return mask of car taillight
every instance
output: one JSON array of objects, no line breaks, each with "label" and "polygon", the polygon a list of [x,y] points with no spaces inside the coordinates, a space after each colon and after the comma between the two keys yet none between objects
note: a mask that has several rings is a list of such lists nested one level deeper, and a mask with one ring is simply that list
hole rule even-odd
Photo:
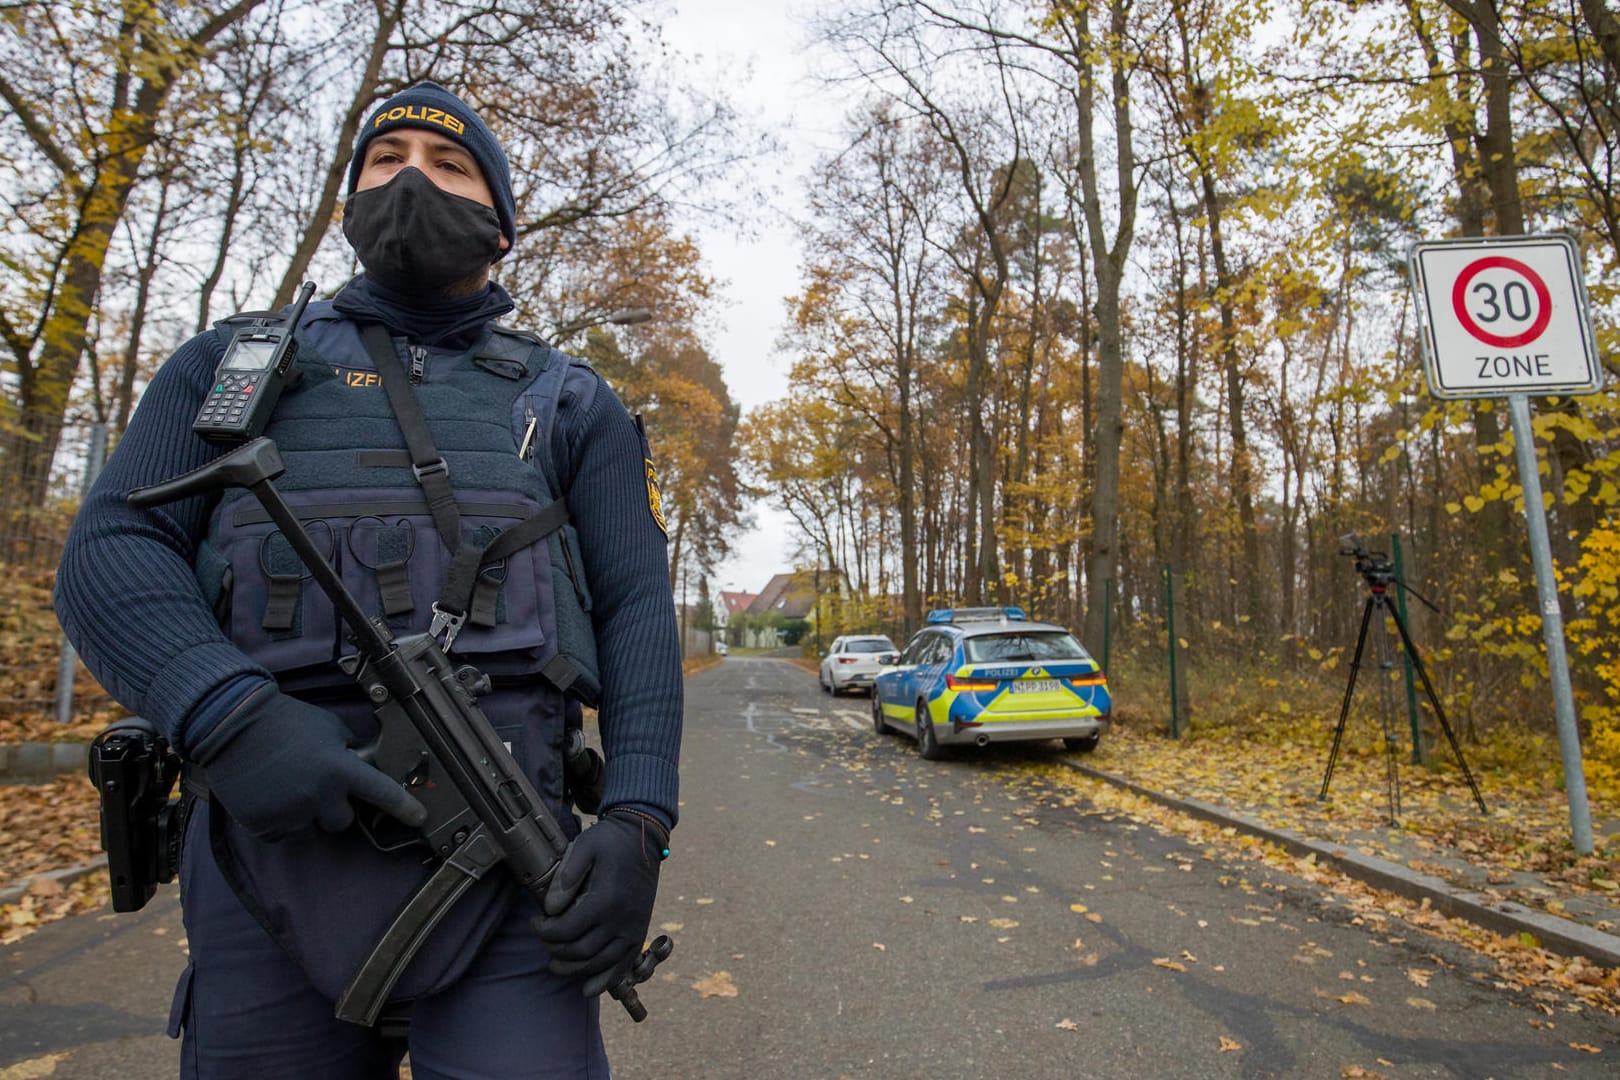
[{"label": "car taillight", "polygon": [[1106,685],[1106,678],[1102,672],[1098,671],[1089,674],[1070,677],[1067,681],[1072,685],[1077,687],[1086,686],[1101,686]]},{"label": "car taillight", "polygon": [[848,657],[842,656],[837,658],[839,664],[844,664],[857,662],[858,658],[856,657]]},{"label": "car taillight", "polygon": [[973,692],[982,691],[990,691],[999,688],[1000,684],[999,680],[991,680],[948,674],[946,678],[947,687],[952,690]]}]

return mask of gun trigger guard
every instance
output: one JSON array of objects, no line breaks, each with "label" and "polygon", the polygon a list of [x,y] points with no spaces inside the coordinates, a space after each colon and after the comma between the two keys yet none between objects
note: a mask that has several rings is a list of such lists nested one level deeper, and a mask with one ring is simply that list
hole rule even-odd
[{"label": "gun trigger guard", "polygon": [[353,752],[366,764],[376,767],[378,751],[382,742],[382,736],[380,732],[368,741],[352,747]]},{"label": "gun trigger guard", "polygon": [[441,633],[445,634],[441,645],[446,652],[450,651],[454,642],[466,620],[466,615],[453,613],[436,602],[432,606],[433,613],[428,632],[430,637],[437,639]]}]

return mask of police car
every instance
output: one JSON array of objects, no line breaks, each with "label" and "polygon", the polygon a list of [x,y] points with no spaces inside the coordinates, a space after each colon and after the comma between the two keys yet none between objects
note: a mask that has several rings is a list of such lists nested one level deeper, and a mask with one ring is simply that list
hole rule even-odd
[{"label": "police car", "polygon": [[873,682],[872,719],[878,734],[895,729],[915,737],[923,759],[937,760],[947,746],[1061,738],[1069,750],[1089,753],[1109,726],[1111,700],[1103,671],[1073,635],[1062,626],[1029,620],[1020,607],[940,609],[929,614],[926,626],[912,637],[894,665],[880,671]]}]

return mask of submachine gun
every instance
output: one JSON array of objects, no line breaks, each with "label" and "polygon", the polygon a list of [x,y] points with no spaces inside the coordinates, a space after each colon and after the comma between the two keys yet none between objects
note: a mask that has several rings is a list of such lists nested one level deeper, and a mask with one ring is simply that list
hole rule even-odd
[{"label": "submachine gun", "polygon": [[[435,872],[403,908],[338,999],[336,1016],[366,1026],[374,1024],[395,982],[437,923],[472,884],[503,864],[522,888],[542,900],[567,846],[567,837],[476,703],[490,687],[489,678],[472,666],[452,662],[430,632],[395,638],[383,618],[369,618],[271,482],[286,470],[273,441],[261,436],[180,477],[130,492],[129,505],[143,508],[229,487],[244,487],[257,498],[348,627],[359,653],[341,664],[363,687],[379,722],[377,742],[362,751],[376,767],[404,786],[428,809],[428,820],[401,843],[424,841],[439,862]],[[659,934],[610,993],[638,1023],[647,1014],[635,990],[674,949],[669,937]],[[386,851],[402,844],[385,842],[382,823],[360,819],[373,842]]]}]

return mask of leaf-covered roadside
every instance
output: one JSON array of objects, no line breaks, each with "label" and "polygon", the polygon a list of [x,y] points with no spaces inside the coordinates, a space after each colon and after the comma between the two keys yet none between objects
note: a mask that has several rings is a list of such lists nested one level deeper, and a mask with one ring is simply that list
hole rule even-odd
[{"label": "leaf-covered roadside", "polygon": [[[1058,791],[1056,802],[1094,812],[1119,812],[1202,846],[1204,860],[1238,860],[1260,862],[1310,882],[1331,902],[1343,905],[1347,921],[1393,943],[1406,940],[1407,930],[1418,930],[1471,949],[1490,959],[1494,968],[1494,986],[1528,992],[1542,1016],[1553,1016],[1557,1011],[1590,1007],[1620,1016],[1620,969],[1605,968],[1585,958],[1563,956],[1543,948],[1526,934],[1511,939],[1464,920],[1445,916],[1425,902],[1416,903],[1375,888],[1319,863],[1314,856],[1302,858],[1232,828],[1195,819],[1139,796],[1119,790],[1055,765],[1030,765],[1024,780],[1035,788]],[[1249,892],[1257,890],[1239,875],[1226,875],[1220,883]],[[1433,954],[1429,959],[1438,966],[1446,962]],[[1411,980],[1421,987],[1421,972]]]},{"label": "leaf-covered roadside", "polygon": [[0,785],[0,886],[29,881],[27,890],[17,903],[0,905],[0,945],[10,944],[32,933],[39,926],[67,916],[103,908],[111,902],[106,872],[97,870],[65,885],[39,875],[88,864],[101,856],[97,796],[87,777],[67,774],[45,784]]},{"label": "leaf-covered roadside", "polygon": [[[1463,746],[1489,813],[1481,815],[1473,804],[1467,783],[1448,751],[1434,750],[1428,766],[1413,766],[1402,756],[1397,767],[1399,803],[1398,827],[1389,826],[1389,786],[1381,740],[1364,725],[1349,724],[1326,800],[1318,800],[1333,734],[1330,721],[1272,726],[1262,743],[1249,735],[1214,730],[1177,741],[1123,727],[1114,731],[1087,763],[1166,794],[1203,800],[1244,813],[1263,822],[1394,861],[1497,898],[1568,917],[1571,897],[1587,897],[1609,904],[1620,902],[1620,837],[1603,831],[1620,826],[1620,803],[1594,794],[1590,807],[1598,835],[1595,854],[1578,858],[1571,847],[1568,805],[1556,771],[1487,767],[1493,758],[1476,746]],[[1600,919],[1593,923],[1605,931],[1620,929]]]}]

